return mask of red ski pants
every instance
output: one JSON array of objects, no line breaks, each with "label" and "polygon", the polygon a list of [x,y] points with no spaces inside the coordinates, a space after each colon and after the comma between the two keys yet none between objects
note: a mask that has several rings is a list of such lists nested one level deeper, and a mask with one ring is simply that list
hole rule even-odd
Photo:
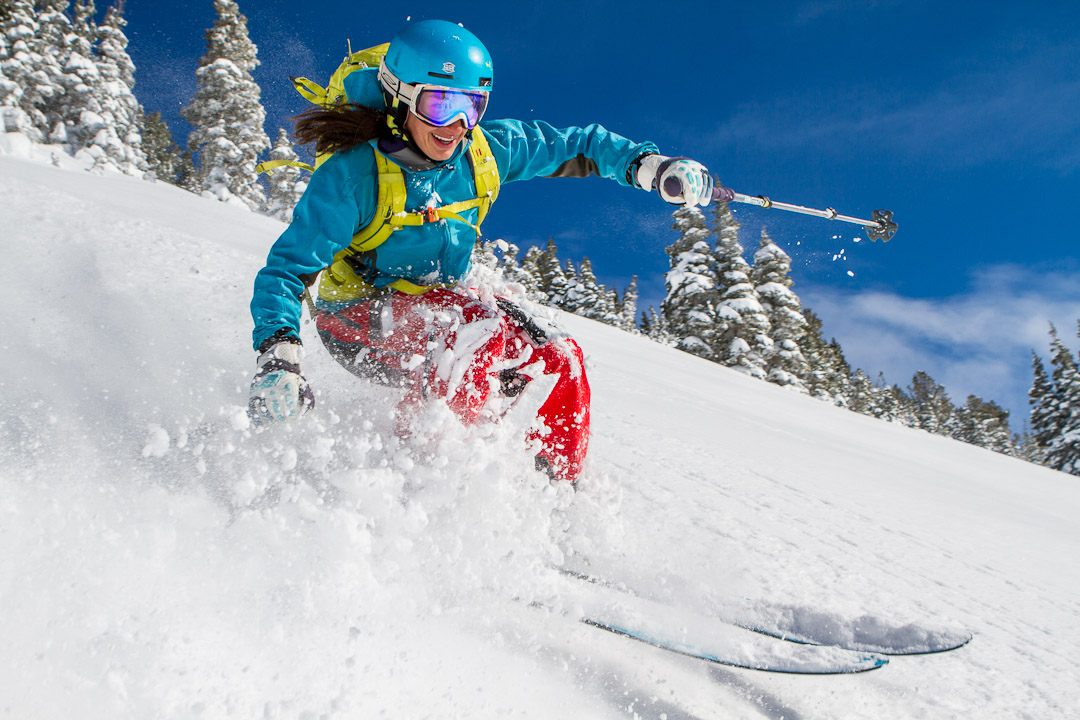
[{"label": "red ski pants", "polygon": [[539,440],[538,466],[546,466],[555,478],[573,481],[578,477],[588,447],[590,392],[580,348],[571,338],[550,339],[519,308],[500,298],[494,307],[450,289],[438,288],[417,296],[393,291],[347,305],[320,309],[315,322],[321,338],[333,357],[356,376],[408,388],[399,408],[399,431],[406,433],[407,422],[422,403],[440,399],[467,425],[481,420],[493,392],[512,398],[540,375],[556,375],[555,385],[537,413],[544,428],[531,431],[527,440]]}]

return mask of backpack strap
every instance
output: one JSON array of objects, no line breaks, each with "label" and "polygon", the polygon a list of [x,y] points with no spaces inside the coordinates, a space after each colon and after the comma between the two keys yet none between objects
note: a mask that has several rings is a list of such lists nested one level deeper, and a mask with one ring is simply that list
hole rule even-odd
[{"label": "backpack strap", "polygon": [[[402,169],[376,149],[374,154],[378,171],[378,193],[375,216],[371,223],[354,235],[353,241],[348,249],[354,253],[362,253],[375,249],[389,238],[392,233],[404,227],[415,226],[447,219],[452,219],[467,223],[480,238],[480,227],[498,194],[500,186],[500,178],[497,165],[484,132],[478,126],[473,132],[468,154],[473,173],[477,197],[441,206],[413,212],[405,212],[406,188]],[[475,225],[464,218],[461,213],[470,208],[478,208],[478,220]]]},{"label": "backpack strap", "polygon": [[314,171],[314,167],[309,164],[300,161],[284,160],[272,160],[256,165],[255,170],[257,174],[259,174],[272,171],[281,167],[294,167],[312,172]]},{"label": "backpack strap", "polygon": [[[478,127],[473,130],[468,156],[473,173],[477,196],[463,201],[413,212],[405,212],[406,190],[404,173],[400,167],[376,149],[374,154],[378,173],[378,186],[375,217],[369,224],[356,233],[350,246],[339,252],[320,283],[319,294],[321,300],[335,302],[370,296],[376,290],[364,277],[361,256],[375,249],[391,237],[399,229],[447,219],[457,220],[468,224],[480,238],[480,226],[498,195],[500,187],[500,174],[485,133]],[[410,294],[421,294],[441,285],[421,286],[399,278],[388,287]],[[477,208],[478,219],[475,225],[462,216],[463,211]]]}]

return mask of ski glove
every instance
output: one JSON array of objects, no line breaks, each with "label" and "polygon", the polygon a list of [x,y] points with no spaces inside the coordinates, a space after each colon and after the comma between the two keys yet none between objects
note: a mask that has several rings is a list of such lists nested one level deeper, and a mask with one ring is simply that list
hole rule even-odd
[{"label": "ski glove", "polygon": [[706,207],[712,198],[713,180],[707,169],[702,164],[684,157],[671,158],[655,154],[651,154],[644,157],[639,163],[636,178],[640,186],[647,190],[656,189],[664,200],[670,204]]},{"label": "ski glove", "polygon": [[314,406],[314,395],[307,381],[301,374],[300,363],[303,357],[303,348],[299,343],[284,341],[275,344],[259,356],[257,361],[258,369],[253,379],[250,390],[248,415],[256,425],[272,422],[295,421]]}]

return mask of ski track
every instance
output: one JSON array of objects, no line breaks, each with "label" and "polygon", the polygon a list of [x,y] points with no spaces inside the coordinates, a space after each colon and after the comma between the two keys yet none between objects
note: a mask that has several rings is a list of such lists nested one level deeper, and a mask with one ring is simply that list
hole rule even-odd
[{"label": "ski track", "polygon": [[[0,237],[0,277],[11,295],[0,344],[12,368],[0,381],[0,688],[0,714],[26,718],[203,717],[423,717],[738,718],[1066,718],[1074,714],[1070,690],[1080,683],[1070,652],[1080,633],[1080,591],[1070,560],[1080,551],[1076,479],[839,410],[602,325],[530,306],[563,325],[584,346],[594,394],[594,436],[588,470],[577,493],[549,486],[533,469],[516,415],[499,428],[465,431],[434,411],[412,445],[393,438],[396,391],[361,385],[324,354],[309,322],[301,328],[318,410],[300,426],[252,434],[242,413],[252,368],[247,311],[251,282],[281,224],[164,186],[115,176],[92,177],[66,156],[61,170],[35,160],[0,157],[0,202],[16,219]],[[893,658],[885,668],[864,675],[812,678],[727,669],[677,656],[526,607],[528,601],[563,603],[542,569],[568,560],[650,597],[702,613],[786,603],[843,618],[871,614],[893,622],[954,623],[975,633],[969,647],[941,655]]]}]

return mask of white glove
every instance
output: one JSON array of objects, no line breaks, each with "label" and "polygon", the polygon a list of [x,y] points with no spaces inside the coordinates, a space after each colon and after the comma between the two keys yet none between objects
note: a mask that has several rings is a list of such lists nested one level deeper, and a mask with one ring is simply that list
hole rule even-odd
[{"label": "white glove", "polygon": [[303,347],[298,343],[283,341],[275,344],[259,356],[257,361],[258,369],[253,379],[250,390],[248,415],[256,425],[270,422],[295,421],[314,406],[314,394],[306,380],[301,374],[300,364],[304,353]]},{"label": "white glove", "polygon": [[647,190],[656,189],[665,201],[671,204],[706,207],[712,199],[713,180],[707,169],[701,163],[682,157],[671,158],[653,153],[644,157],[639,163],[636,178],[640,186]]}]

